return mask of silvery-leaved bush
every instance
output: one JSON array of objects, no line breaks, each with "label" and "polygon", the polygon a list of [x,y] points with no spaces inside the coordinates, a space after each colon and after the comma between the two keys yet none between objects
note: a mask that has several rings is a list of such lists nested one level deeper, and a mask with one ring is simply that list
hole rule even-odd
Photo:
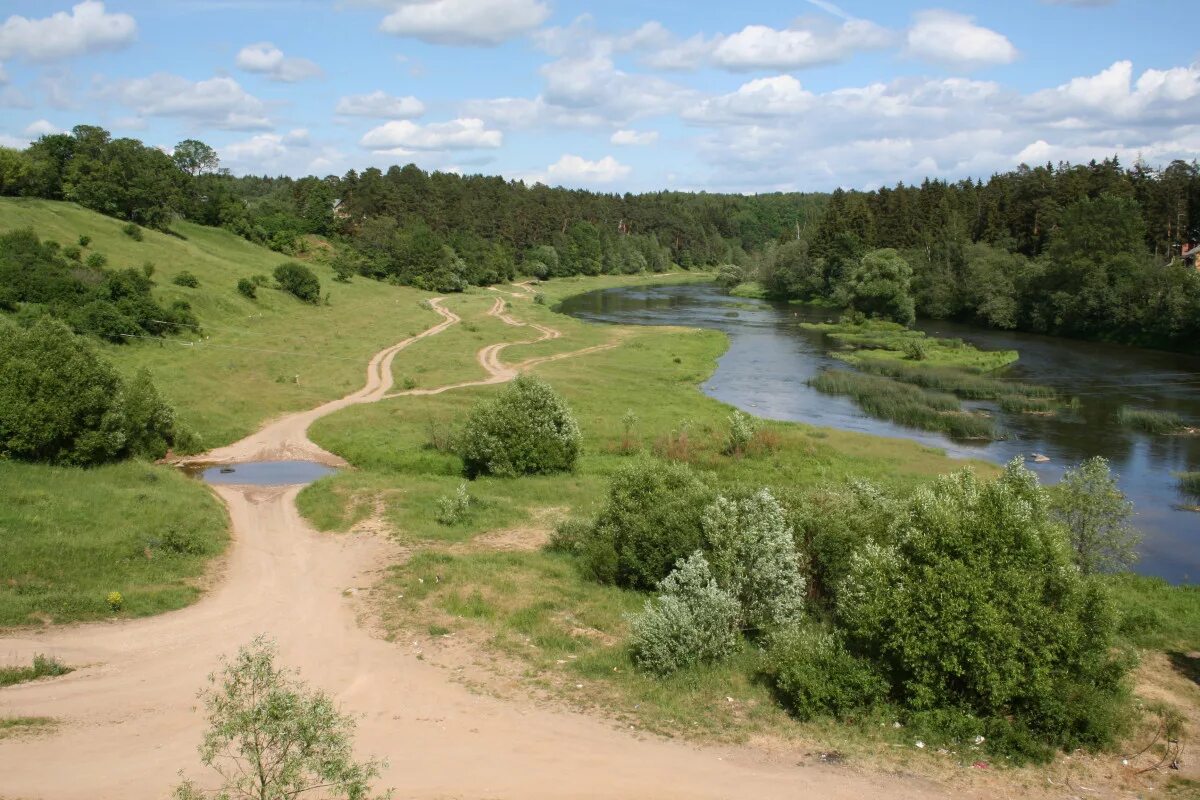
[{"label": "silvery-leaved bush", "polygon": [[702,524],[714,575],[718,583],[738,599],[742,610],[742,623],[753,630],[790,625],[803,616],[806,582],[801,572],[793,531],[787,520],[785,510],[767,488],[750,497],[737,502],[720,496],[704,511]]},{"label": "silvery-leaved bush", "polygon": [[738,631],[739,603],[733,596],[718,586],[712,575],[708,562],[699,550],[678,563],[676,569],[661,582],[659,596],[647,602],[643,613],[631,617],[633,659],[640,669],[656,675],[666,675],[687,667],[721,660],[736,651],[739,640]]}]

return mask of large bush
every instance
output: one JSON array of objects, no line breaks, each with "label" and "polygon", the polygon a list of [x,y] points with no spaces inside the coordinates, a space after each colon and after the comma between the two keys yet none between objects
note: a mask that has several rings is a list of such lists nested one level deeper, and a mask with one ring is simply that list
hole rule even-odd
[{"label": "large bush", "polygon": [[305,302],[316,304],[320,302],[320,283],[315,274],[305,265],[295,262],[287,262],[276,267],[273,274],[280,288]]},{"label": "large bush", "polygon": [[597,517],[577,546],[588,570],[598,580],[632,588],[651,590],[670,573],[676,563],[703,545],[701,519],[704,509],[713,500],[713,494],[686,465],[649,459],[641,459],[624,466],[613,476],[605,501]]},{"label": "large bush", "polygon": [[766,488],[739,502],[720,497],[704,511],[702,524],[709,559],[717,582],[740,602],[742,626],[757,630],[787,626],[797,623],[803,615],[806,583],[800,572],[800,563],[792,530],[783,507]]},{"label": "large bush", "polygon": [[631,618],[633,659],[640,669],[661,676],[695,665],[717,661],[733,653],[737,648],[739,640],[737,626],[740,613],[738,600],[718,586],[702,553],[698,551],[678,563],[675,570],[660,584],[661,595],[647,602],[644,612]]},{"label": "large bush", "polygon": [[847,486],[817,491],[795,503],[794,521],[797,540],[809,556],[810,590],[817,598],[829,603],[835,602],[838,588],[849,572],[853,553],[866,542],[889,542],[889,528],[902,511],[902,503],[870,482],[858,480],[850,482]]},{"label": "large bush", "polygon": [[564,399],[545,382],[531,376],[520,376],[507,386],[498,397],[478,404],[472,411],[460,439],[460,451],[466,473],[471,477],[486,474],[508,477],[573,470],[580,449],[581,434],[574,416]]},{"label": "large bush", "polygon": [[135,456],[161,457],[178,439],[172,411],[161,399],[145,372],[128,385],[86,340],[77,337],[62,323],[45,317],[28,330],[13,329],[0,339],[0,457],[60,464],[89,465]]},{"label": "large bush", "polygon": [[771,637],[768,651],[766,671],[780,700],[801,720],[828,715],[843,719],[871,708],[886,699],[888,685],[870,664],[850,653],[837,633],[809,626],[796,626],[779,632]]},{"label": "large bush", "polygon": [[1034,475],[1016,461],[994,482],[981,482],[967,469],[941,478],[915,494],[897,518],[892,533],[894,544],[868,543],[854,555],[849,572],[838,591],[837,618],[858,654],[875,661],[890,681],[894,696],[914,712],[952,708],[980,720],[988,730],[1003,731],[1011,746],[1025,756],[1045,756],[1047,746],[1096,747],[1110,743],[1116,735],[1125,665],[1110,654],[1117,620],[1104,590],[1073,566],[1064,533],[1049,516],[1047,496]]}]

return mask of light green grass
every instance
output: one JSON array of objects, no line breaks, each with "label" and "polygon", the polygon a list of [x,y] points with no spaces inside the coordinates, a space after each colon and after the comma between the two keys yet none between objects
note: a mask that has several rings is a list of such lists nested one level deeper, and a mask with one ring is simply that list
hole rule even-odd
[{"label": "light green grass", "polygon": [[50,732],[58,725],[58,721],[48,717],[30,717],[0,717],[0,740],[8,738],[15,738],[19,736],[41,734]]},{"label": "light green grass", "polygon": [[1145,409],[1124,406],[1118,410],[1117,420],[1120,425],[1153,434],[1172,434],[1184,431],[1186,427],[1183,417],[1175,412],[1159,410]]},{"label": "light green grass", "polygon": [[73,669],[63,664],[54,658],[43,654],[36,654],[30,666],[16,666],[0,667],[0,687],[8,686],[39,679],[45,677],[55,677],[71,673]]},{"label": "light green grass", "polygon": [[764,299],[768,296],[765,288],[758,282],[752,281],[739,284],[728,291],[731,296],[755,299]]},{"label": "light green grass", "polygon": [[[120,616],[142,616],[182,607],[199,596],[196,582],[208,558],[222,551],[227,540],[227,519],[222,507],[205,486],[171,469],[134,462],[83,470],[0,461],[0,616],[0,627],[48,622],[69,622],[114,616],[105,599],[109,591],[120,591],[125,600]],[[195,543],[196,553],[179,553],[166,543],[184,540]]]},{"label": "light green grass", "polygon": [[[868,351],[872,358],[910,361],[917,365],[931,367],[951,367],[972,372],[991,372],[1016,362],[1020,354],[1014,350],[983,351],[959,339],[945,339],[926,336],[924,332],[907,328],[896,323],[877,320],[871,320],[861,323],[800,323],[803,328],[824,333],[828,337],[853,352],[842,357],[853,364],[856,356]],[[920,351],[922,358],[913,358],[914,349]]]}]

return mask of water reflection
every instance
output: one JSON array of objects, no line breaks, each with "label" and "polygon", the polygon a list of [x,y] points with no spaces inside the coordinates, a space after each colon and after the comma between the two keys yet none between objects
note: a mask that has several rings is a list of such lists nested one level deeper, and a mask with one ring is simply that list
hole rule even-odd
[{"label": "water reflection", "polygon": [[821,334],[799,328],[800,322],[832,319],[836,311],[728,297],[709,284],[609,289],[574,297],[563,303],[563,312],[589,321],[655,325],[682,325],[718,329],[729,335],[730,345],[712,378],[701,387],[707,394],[760,416],[909,439],[942,448],[955,457],[974,457],[1000,463],[1039,452],[1050,457],[1049,463],[1029,464],[1045,482],[1057,482],[1065,468],[1095,454],[1108,458],[1135,507],[1135,522],[1145,535],[1138,571],[1178,582],[1195,582],[1200,576],[1200,514],[1179,508],[1190,501],[1177,488],[1172,472],[1200,469],[1200,437],[1145,435],[1117,426],[1114,415],[1123,404],[1174,411],[1200,422],[1200,358],[1028,334],[995,331],[946,322],[923,322],[917,326],[934,336],[961,338],[983,349],[1017,349],[1022,359],[1004,373],[1013,379],[1051,386],[1067,396],[1080,397],[1080,411],[1055,417],[1004,414],[986,403],[972,404],[994,411],[1007,439],[991,443],[965,442],[867,417],[850,399],[825,395],[812,390],[805,382],[825,367],[841,365],[828,355],[829,341]]}]

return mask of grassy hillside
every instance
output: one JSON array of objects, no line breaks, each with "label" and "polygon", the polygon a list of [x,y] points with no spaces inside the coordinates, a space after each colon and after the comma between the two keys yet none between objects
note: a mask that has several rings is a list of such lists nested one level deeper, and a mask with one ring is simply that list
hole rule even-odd
[{"label": "grassy hillside", "polygon": [[[226,231],[181,222],[172,226],[184,239],[145,229],[144,240],[138,243],[122,232],[122,223],[71,204],[39,200],[2,198],[0,202],[0,230],[30,227],[41,237],[70,245],[86,234],[92,238],[85,252],[103,252],[111,268],[138,267],[147,262],[154,264],[155,296],[165,302],[181,297],[190,303],[202,327],[202,335],[186,330],[169,342],[141,341],[105,348],[120,368],[131,371],[148,366],[165,397],[177,408],[183,422],[200,434],[204,448],[227,444],[253,431],[265,419],[344,394],[362,384],[368,359],[377,350],[438,320],[437,315],[418,306],[423,292],[357,279],[345,285],[332,281],[333,272],[317,258],[307,259],[329,297],[329,305],[310,306],[274,289],[262,287],[253,301],[236,292],[237,279],[267,274],[289,258],[250,243]],[[199,278],[198,288],[177,287],[171,279],[185,270]]]}]

